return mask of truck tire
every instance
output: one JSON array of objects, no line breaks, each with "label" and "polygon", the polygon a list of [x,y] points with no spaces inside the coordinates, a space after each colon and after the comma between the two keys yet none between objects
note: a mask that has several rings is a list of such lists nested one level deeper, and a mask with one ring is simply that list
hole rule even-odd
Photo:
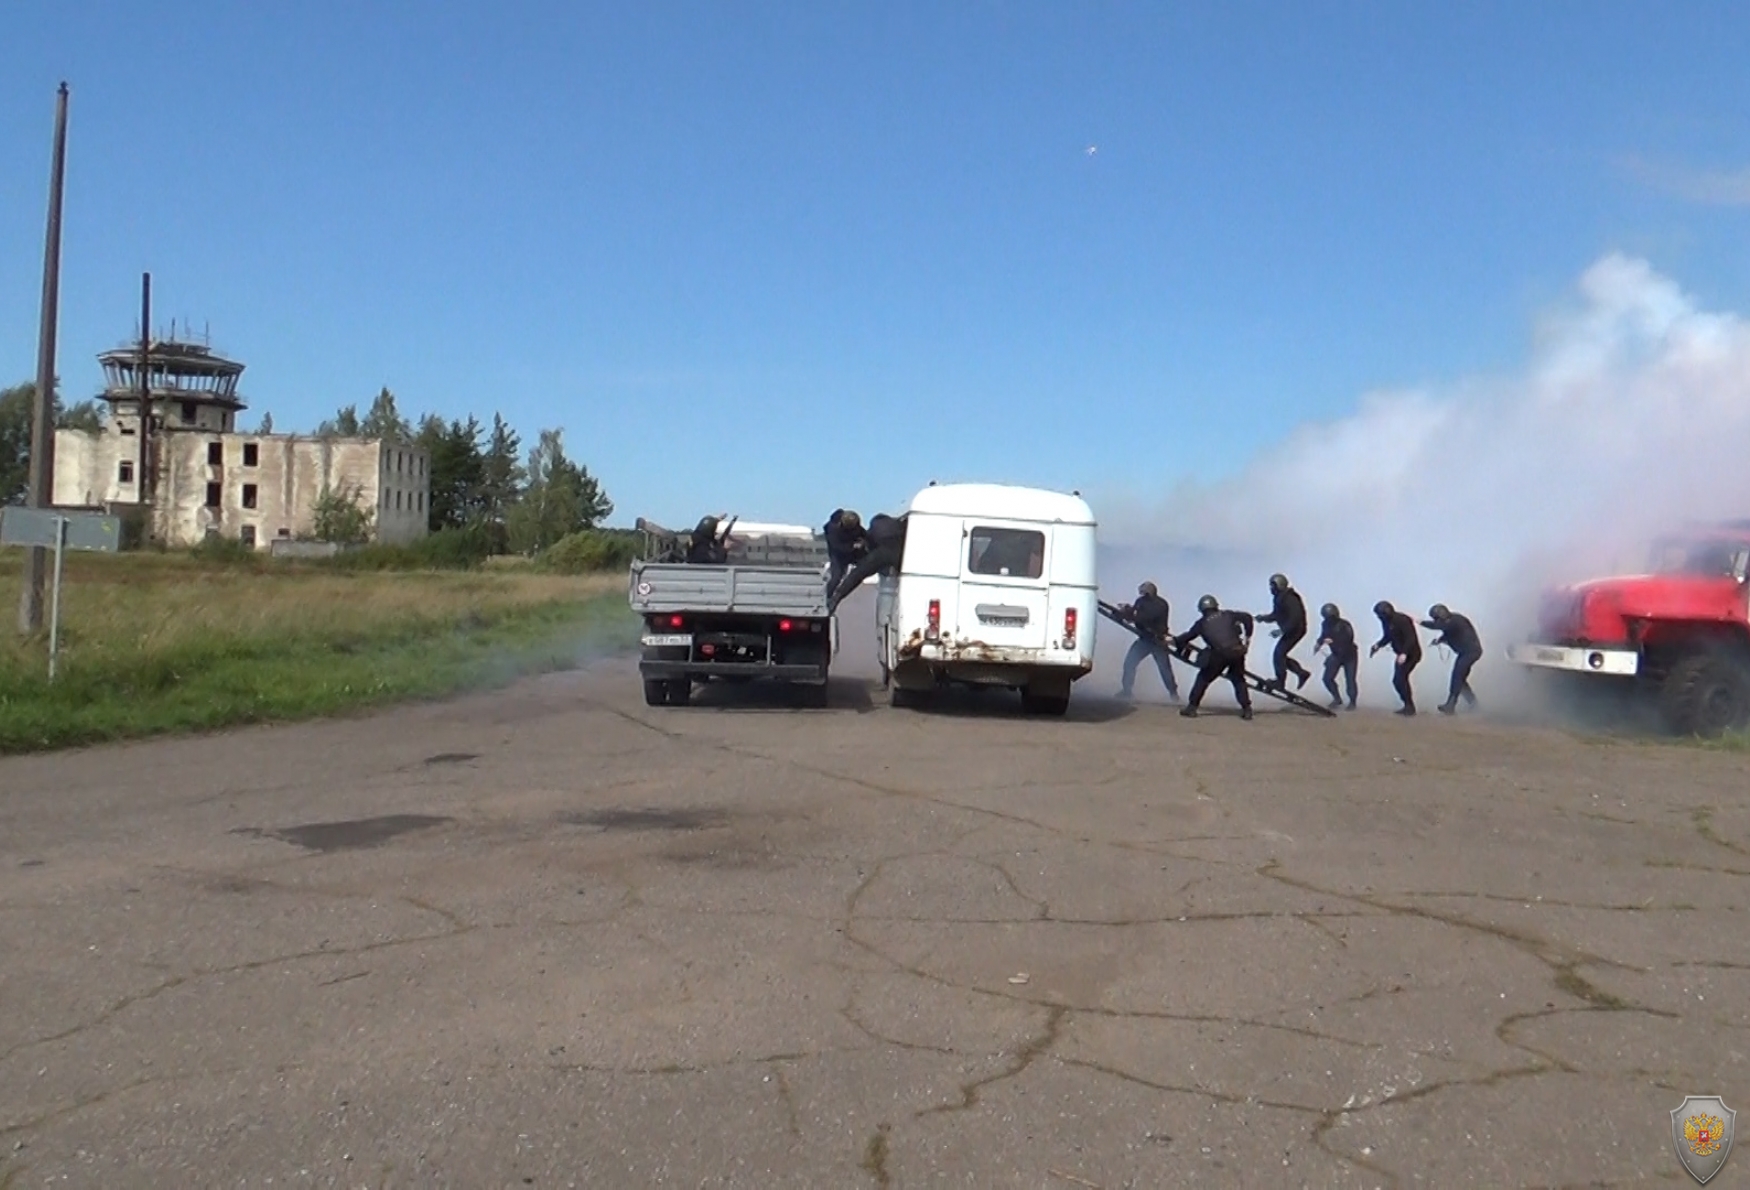
[{"label": "truck tire", "polygon": [[660,706],[667,705],[669,684],[666,680],[645,678],[643,682],[644,696],[645,703],[650,706]]},{"label": "truck tire", "polygon": [[1025,686],[1021,691],[1022,710],[1025,714],[1036,715],[1060,716],[1066,715],[1070,700],[1068,695],[1037,693]]},{"label": "truck tire", "polygon": [[804,706],[815,709],[825,709],[830,705],[829,688],[826,682],[800,686],[802,701]]},{"label": "truck tire", "polygon": [[683,677],[670,680],[667,684],[667,703],[671,706],[683,707],[690,704],[693,687],[693,682],[691,678]]},{"label": "truck tire", "polygon": [[1683,659],[1673,666],[1661,687],[1661,707],[1667,726],[1678,735],[1714,738],[1727,731],[1743,727],[1750,718],[1750,677],[1743,666],[1732,659],[1713,653],[1700,653]]},{"label": "truck tire", "polygon": [[919,692],[895,684],[888,687],[889,706],[894,709],[916,708],[920,705],[921,699]]}]

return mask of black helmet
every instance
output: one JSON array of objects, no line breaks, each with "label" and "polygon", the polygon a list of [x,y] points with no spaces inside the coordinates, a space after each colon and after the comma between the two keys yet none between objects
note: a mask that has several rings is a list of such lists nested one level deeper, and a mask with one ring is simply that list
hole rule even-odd
[{"label": "black helmet", "polygon": [[1451,614],[1449,609],[1443,604],[1437,603],[1430,608],[1429,615],[1429,619],[1436,622],[1444,621],[1449,618]]},{"label": "black helmet", "polygon": [[1219,605],[1217,600],[1213,595],[1205,594],[1199,600],[1197,605],[1200,613],[1208,614],[1219,609]]},{"label": "black helmet", "polygon": [[1151,581],[1143,581],[1138,588],[1138,594],[1145,596],[1155,596],[1159,593],[1156,584]]},{"label": "black helmet", "polygon": [[1376,616],[1384,617],[1395,613],[1395,609],[1389,601],[1382,601],[1375,603],[1373,610]]},{"label": "black helmet", "polygon": [[1338,606],[1333,603],[1325,603],[1321,609],[1321,616],[1325,619],[1339,619],[1340,613]]},{"label": "black helmet", "polygon": [[1288,579],[1284,574],[1276,573],[1271,576],[1269,580],[1269,587],[1274,593],[1288,589],[1290,585]]},{"label": "black helmet", "polygon": [[854,528],[860,527],[861,523],[859,514],[854,510],[844,510],[840,522],[849,527]]}]

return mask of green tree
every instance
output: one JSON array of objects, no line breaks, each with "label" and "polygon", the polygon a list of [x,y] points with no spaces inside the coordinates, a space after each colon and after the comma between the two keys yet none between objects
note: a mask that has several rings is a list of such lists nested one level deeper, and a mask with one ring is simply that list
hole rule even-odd
[{"label": "green tree", "polygon": [[103,429],[103,421],[96,400],[84,400],[64,409],[57,408],[55,424],[58,428],[76,430],[92,433],[100,433]]},{"label": "green tree", "polygon": [[369,540],[374,518],[374,510],[367,510],[363,504],[362,488],[357,485],[337,490],[325,485],[314,504],[314,535],[317,540],[343,545],[363,544]]},{"label": "green tree", "polygon": [[[23,502],[27,497],[29,466],[36,391],[33,381],[0,390],[0,504]],[[101,432],[102,422],[96,402],[88,400],[63,408],[57,392],[52,411],[53,424],[58,428]]]},{"label": "green tree", "polygon": [[358,431],[361,435],[368,438],[379,438],[396,445],[406,445],[412,442],[414,435],[412,426],[399,412],[394,394],[385,385],[373,402]]},{"label": "green tree", "polygon": [[520,461],[520,438],[500,414],[495,413],[493,427],[482,459],[481,512],[494,553],[505,553],[509,548],[508,526],[511,510],[521,495],[526,473]]},{"label": "green tree", "polygon": [[480,443],[482,429],[475,418],[447,423],[435,415],[427,415],[413,444],[427,452],[430,462],[430,493],[428,526],[433,532],[446,528],[462,528],[475,522],[481,515],[484,474],[484,459]]},{"label": "green tree", "polygon": [[528,485],[511,512],[508,525],[511,547],[519,553],[536,554],[570,534],[594,526],[612,512],[612,505],[588,471],[565,456],[562,441],[562,429],[541,430],[538,444],[531,450],[527,467]]},{"label": "green tree", "polygon": [[357,437],[360,433],[360,422],[355,404],[350,404],[338,410],[335,418],[322,422],[318,427],[316,433],[317,437]]},{"label": "green tree", "polygon": [[0,504],[22,503],[27,494],[29,457],[35,392],[35,384],[28,383],[0,390]]}]

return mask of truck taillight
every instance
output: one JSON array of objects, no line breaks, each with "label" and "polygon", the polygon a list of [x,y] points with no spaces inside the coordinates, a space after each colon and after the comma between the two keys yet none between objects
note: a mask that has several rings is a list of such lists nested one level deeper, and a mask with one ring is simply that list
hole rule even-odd
[{"label": "truck taillight", "polygon": [[1064,619],[1063,646],[1066,650],[1075,648],[1076,641],[1078,614],[1075,608],[1066,609]]},{"label": "truck taillight", "polygon": [[940,600],[930,600],[928,607],[928,615],[926,633],[926,640],[935,641],[940,637]]},{"label": "truck taillight", "polygon": [[685,621],[682,615],[676,614],[674,615],[653,615],[648,617],[648,622],[651,628],[658,630],[668,628],[679,629],[684,626]]},{"label": "truck taillight", "polygon": [[778,630],[781,632],[790,632],[794,627],[793,621],[786,619],[781,619],[778,624]]}]

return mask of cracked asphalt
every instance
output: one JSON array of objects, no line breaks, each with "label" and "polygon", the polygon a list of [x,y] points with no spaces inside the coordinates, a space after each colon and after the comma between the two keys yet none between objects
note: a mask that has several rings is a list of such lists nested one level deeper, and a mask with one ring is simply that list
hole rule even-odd
[{"label": "cracked asphalt", "polygon": [[[841,669],[831,710],[809,712],[757,688],[681,710],[644,707],[632,661],[610,660],[497,692],[355,719],[0,762],[0,1186],[246,1185],[251,1186],[1457,1186],[1691,1184],[1673,1154],[1669,1113],[1690,1093],[1750,1106],[1750,939],[1742,913],[1750,878],[1745,758],[1674,745],[1606,743],[1478,718],[1400,720],[1374,710],[1325,721],[1263,703],[1256,722],[1102,700],[1113,674],[1088,679],[1066,721],[1022,719],[1005,695],[965,696],[929,712],[893,711],[854,666]],[[1735,1154],[1713,1185],[1750,1185],[1750,1157]]]}]

